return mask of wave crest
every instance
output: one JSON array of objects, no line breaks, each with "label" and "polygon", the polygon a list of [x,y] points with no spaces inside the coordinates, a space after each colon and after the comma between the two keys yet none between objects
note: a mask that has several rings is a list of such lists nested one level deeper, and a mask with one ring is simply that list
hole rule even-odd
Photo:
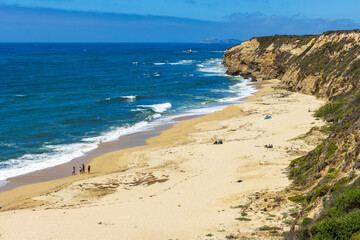
[{"label": "wave crest", "polygon": [[172,104],[168,102],[166,103],[161,104],[147,105],[140,105],[137,107],[144,108],[150,108],[154,111],[158,113],[160,113],[164,112],[172,107]]}]

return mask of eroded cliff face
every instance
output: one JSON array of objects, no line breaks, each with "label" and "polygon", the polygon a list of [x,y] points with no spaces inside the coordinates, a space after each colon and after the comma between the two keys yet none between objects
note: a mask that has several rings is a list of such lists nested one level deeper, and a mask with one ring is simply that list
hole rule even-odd
[{"label": "eroded cliff face", "polygon": [[354,30],[352,31],[344,31],[326,32],[321,35],[287,36],[281,36],[261,37],[253,38],[240,44],[228,49],[225,53],[223,63],[227,68],[227,73],[231,75],[240,75],[246,78],[250,78],[258,80],[264,80],[274,78],[282,79],[282,85],[287,89],[304,93],[317,95],[318,97],[331,98],[341,93],[350,91],[359,87],[360,71],[360,30]]},{"label": "eroded cliff face", "polygon": [[[290,200],[299,203],[300,210],[293,224],[292,231],[285,236],[286,239],[349,239],[360,235],[360,80],[360,30],[327,32],[321,35],[260,37],[253,38],[229,49],[225,52],[223,63],[227,68],[227,73],[231,75],[240,75],[246,78],[261,80],[276,78],[281,79],[281,86],[289,90],[318,96],[330,101],[315,112],[315,117],[321,117],[328,122],[327,126],[320,129],[312,129],[312,131],[320,131],[327,134],[328,138],[307,154],[291,162],[289,166],[289,177],[294,180]],[[296,225],[302,218],[302,225]]]}]

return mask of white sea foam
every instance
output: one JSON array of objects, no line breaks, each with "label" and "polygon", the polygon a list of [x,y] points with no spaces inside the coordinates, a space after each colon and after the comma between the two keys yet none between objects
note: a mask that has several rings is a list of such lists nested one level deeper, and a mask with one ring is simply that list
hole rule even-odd
[{"label": "white sea foam", "polygon": [[151,121],[155,119],[160,118],[162,115],[158,113],[153,115],[152,115],[146,118],[147,121]]},{"label": "white sea foam", "polygon": [[129,96],[121,96],[122,99],[133,100],[134,100],[138,97],[135,95],[131,95]]},{"label": "white sea foam", "polygon": [[0,181],[6,180],[8,178],[28,173],[50,167],[58,165],[69,161],[75,158],[82,156],[87,152],[92,150],[96,148],[98,144],[92,143],[73,143],[75,144],[59,145],[54,145],[46,146],[46,148],[50,148],[54,150],[50,153],[34,154],[26,154],[19,158],[15,159],[8,160],[7,163],[13,167],[9,168],[0,169]]},{"label": "white sea foam", "polygon": [[148,105],[139,105],[138,108],[139,106],[138,110],[144,110],[140,108],[150,108],[154,110],[155,112],[160,113],[164,112],[172,107],[171,103],[167,102],[167,103],[160,104]]},{"label": "white sea foam", "polygon": [[195,61],[193,60],[180,60],[180,61],[173,63],[168,63],[171,65],[189,65],[193,63]]},{"label": "white sea foam", "polygon": [[231,85],[227,91],[227,92],[235,94],[235,96],[233,96],[225,98],[219,100],[219,102],[236,102],[240,101],[245,98],[250,96],[257,91],[252,85],[249,85],[250,81],[249,79],[241,79],[240,82],[232,86]]},{"label": "white sea foam", "polygon": [[[97,137],[84,138],[81,142],[77,143],[58,145],[46,145],[42,148],[52,150],[48,153],[36,154],[26,154],[19,158],[15,159],[10,159],[5,163],[12,167],[0,169],[0,186],[6,184],[6,179],[39,170],[51,167],[71,161],[73,159],[83,156],[88,152],[97,148],[98,144],[102,142],[108,142],[116,140],[122,136],[142,131],[145,131],[153,129],[162,123],[161,121],[157,122],[155,121],[151,122],[143,121],[131,126],[121,127],[115,127]],[[154,114],[151,119],[159,118],[159,114]]]},{"label": "white sea foam", "polygon": [[197,64],[197,70],[204,73],[204,76],[224,76],[226,71],[225,67],[220,63],[222,63],[222,59],[218,58],[219,59],[210,59],[200,64]]},{"label": "white sea foam", "polygon": [[153,63],[153,65],[165,65],[165,63]]},{"label": "white sea foam", "polygon": [[122,100],[122,101],[126,100],[129,101],[133,101],[137,99],[139,97],[136,95],[130,95],[128,96],[124,96],[112,98],[106,98],[102,100],[97,100],[97,102],[110,101],[117,101]]}]

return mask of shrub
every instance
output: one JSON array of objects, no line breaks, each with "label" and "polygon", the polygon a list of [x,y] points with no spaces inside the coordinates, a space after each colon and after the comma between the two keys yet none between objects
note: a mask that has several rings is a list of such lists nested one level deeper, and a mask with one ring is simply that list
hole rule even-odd
[{"label": "shrub", "polygon": [[296,203],[300,203],[304,202],[304,201],[306,197],[302,195],[295,195],[297,196],[289,197],[288,196],[288,200],[289,200]]},{"label": "shrub", "polygon": [[[344,192],[338,196],[333,207],[329,208],[326,212],[326,215],[329,216],[334,217],[338,217],[342,216],[346,214],[353,209],[358,208],[360,208],[360,187],[358,186],[353,186],[349,188]],[[360,219],[360,214],[359,217]]]},{"label": "shrub", "polygon": [[338,180],[331,188],[332,191],[337,191],[343,187],[352,180],[352,177],[348,176],[349,177],[344,177]]},{"label": "shrub", "polygon": [[311,228],[311,232],[314,237],[312,239],[316,240],[325,239],[345,239],[343,240],[349,239],[352,235],[360,230],[360,209],[356,209],[351,212],[345,216],[340,218],[328,218],[321,221],[315,224]]},{"label": "shrub", "polygon": [[315,199],[317,197],[321,197],[325,195],[327,195],[325,194],[329,191],[330,187],[329,185],[325,184],[319,187],[314,190],[312,195]]},{"label": "shrub", "polygon": [[337,101],[339,102],[330,102],[321,107],[316,111],[314,116],[317,117],[321,117],[327,115],[325,114],[333,113],[339,109],[342,105],[344,103]]}]

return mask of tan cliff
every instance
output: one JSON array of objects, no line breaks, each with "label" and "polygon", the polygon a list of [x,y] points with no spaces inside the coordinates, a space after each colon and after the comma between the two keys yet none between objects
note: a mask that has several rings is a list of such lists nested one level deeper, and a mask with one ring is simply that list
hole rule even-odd
[{"label": "tan cliff", "polygon": [[360,30],[354,30],[350,31],[342,31],[326,32],[321,35],[285,36],[256,37],[230,48],[225,52],[223,63],[227,68],[227,73],[231,75],[238,75],[255,80],[264,80],[274,78],[282,79],[282,85],[287,89],[304,93],[311,94],[326,98],[335,96],[341,93],[350,91],[359,87],[360,69]]},{"label": "tan cliff", "polygon": [[285,235],[285,239],[360,239],[360,79],[360,30],[348,30],[326,32],[320,35],[256,37],[230,48],[225,52],[223,63],[227,68],[227,73],[231,75],[238,75],[260,81],[276,78],[281,80],[280,87],[293,91],[313,95],[322,98],[328,99],[328,103],[316,111],[314,115],[328,122],[327,126],[319,129],[314,128],[308,133],[319,131],[329,136],[314,149],[303,156],[292,161],[289,165],[289,178],[293,180],[293,191],[289,192],[289,199],[299,204],[299,212],[292,226],[292,231]]}]

